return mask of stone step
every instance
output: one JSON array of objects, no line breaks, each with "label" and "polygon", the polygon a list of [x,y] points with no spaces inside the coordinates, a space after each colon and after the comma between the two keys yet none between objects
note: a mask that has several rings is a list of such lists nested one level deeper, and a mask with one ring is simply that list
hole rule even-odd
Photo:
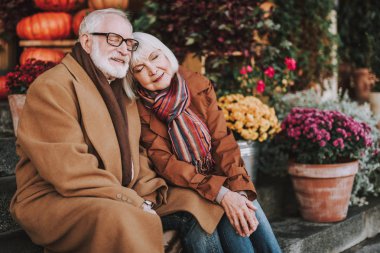
[{"label": "stone step", "polygon": [[378,235],[372,238],[367,239],[360,243],[347,250],[346,250],[342,253],[379,253],[380,251],[380,234],[378,234]]},{"label": "stone step", "polygon": [[370,237],[374,236],[380,232],[380,198],[369,198],[369,205],[362,207],[350,207],[347,218],[343,221],[335,223],[314,223],[305,221],[298,217],[290,217],[278,219],[272,222],[272,227],[279,241],[284,253],[329,253],[342,252],[348,249]]},{"label": "stone step", "polygon": [[13,130],[13,126],[11,114],[9,107],[8,100],[0,100],[0,137],[9,137],[14,135]]},{"label": "stone step", "polygon": [[19,158],[16,154],[16,152],[15,137],[11,137],[3,138],[0,137],[0,177],[8,176],[14,174],[14,169]]}]

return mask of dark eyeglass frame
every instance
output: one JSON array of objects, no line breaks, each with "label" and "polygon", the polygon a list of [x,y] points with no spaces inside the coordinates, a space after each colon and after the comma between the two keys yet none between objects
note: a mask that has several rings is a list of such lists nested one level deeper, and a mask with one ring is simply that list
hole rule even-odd
[{"label": "dark eyeglass frame", "polygon": [[[106,36],[106,40],[108,44],[115,47],[119,47],[123,42],[125,42],[127,46],[127,50],[130,51],[136,51],[139,45],[139,43],[137,40],[129,38],[125,39],[120,35],[115,33],[105,33],[93,32],[95,33],[90,33],[91,35],[102,36]],[[120,43],[118,45],[113,43],[109,41],[109,35],[115,35],[120,37],[121,39]],[[128,45],[128,42],[133,42],[133,44],[132,46]]]}]

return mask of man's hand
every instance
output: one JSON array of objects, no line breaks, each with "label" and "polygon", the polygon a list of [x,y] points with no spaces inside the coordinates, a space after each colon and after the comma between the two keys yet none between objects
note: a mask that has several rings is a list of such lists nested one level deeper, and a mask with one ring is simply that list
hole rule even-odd
[{"label": "man's hand", "polygon": [[238,193],[230,191],[231,192],[226,193],[221,202],[222,207],[223,207],[228,218],[230,222],[240,236],[245,237],[251,234],[257,229],[258,223],[255,213],[257,209],[248,199]]}]

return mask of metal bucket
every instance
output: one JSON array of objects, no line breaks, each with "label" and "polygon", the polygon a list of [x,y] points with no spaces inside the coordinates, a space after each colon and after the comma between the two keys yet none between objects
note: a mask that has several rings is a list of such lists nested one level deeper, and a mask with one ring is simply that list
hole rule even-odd
[{"label": "metal bucket", "polygon": [[253,182],[256,182],[258,168],[259,164],[258,160],[260,151],[259,146],[260,145],[258,142],[250,141],[245,141],[239,140],[237,142],[240,148],[241,156],[244,162],[245,166],[246,169]]}]

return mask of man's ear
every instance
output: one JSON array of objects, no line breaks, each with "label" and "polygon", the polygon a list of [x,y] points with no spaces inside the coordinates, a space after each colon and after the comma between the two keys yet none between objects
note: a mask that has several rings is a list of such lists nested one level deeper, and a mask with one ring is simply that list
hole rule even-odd
[{"label": "man's ear", "polygon": [[92,40],[88,34],[82,34],[79,39],[79,41],[83,49],[89,54],[91,53],[92,45],[93,41]]}]

